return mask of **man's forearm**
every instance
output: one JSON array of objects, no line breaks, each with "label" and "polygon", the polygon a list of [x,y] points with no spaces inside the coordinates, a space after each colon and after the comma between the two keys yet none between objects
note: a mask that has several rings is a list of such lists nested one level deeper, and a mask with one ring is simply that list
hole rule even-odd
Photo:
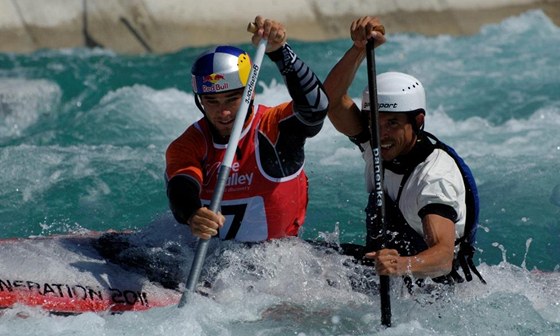
[{"label": "man's forearm", "polygon": [[332,69],[325,80],[324,85],[326,91],[329,98],[329,108],[328,115],[330,120],[338,131],[348,136],[355,136],[361,133],[363,128],[360,118],[360,114],[359,109],[347,93],[354,79],[356,73],[365,57],[365,49],[359,49],[354,46],[352,46]]},{"label": "man's forearm", "polygon": [[317,125],[322,123],[327,114],[328,106],[328,98],[321,82],[312,70],[296,55],[287,43],[281,48],[268,54],[271,60],[275,62],[284,78],[286,84],[293,101],[294,109],[294,113],[305,123],[309,125]]}]

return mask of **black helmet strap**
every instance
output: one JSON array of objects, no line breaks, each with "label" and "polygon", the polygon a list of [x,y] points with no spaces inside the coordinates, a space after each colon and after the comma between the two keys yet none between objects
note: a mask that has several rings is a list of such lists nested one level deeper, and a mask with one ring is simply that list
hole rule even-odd
[{"label": "black helmet strap", "polygon": [[195,92],[195,103],[198,108],[202,113],[204,116],[205,114],[205,112],[203,107],[201,103],[199,94],[196,94]]}]

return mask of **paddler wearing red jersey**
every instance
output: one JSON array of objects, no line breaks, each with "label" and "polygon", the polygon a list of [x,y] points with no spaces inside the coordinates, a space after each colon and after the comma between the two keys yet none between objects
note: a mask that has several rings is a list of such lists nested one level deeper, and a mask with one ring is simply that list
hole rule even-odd
[{"label": "paddler wearing red jersey", "polygon": [[[221,211],[227,220],[219,232],[220,238],[252,242],[297,235],[299,228],[304,222],[308,198],[307,189],[307,178],[303,170],[303,163],[291,175],[281,176],[277,170],[272,177],[265,169],[261,160],[272,161],[277,153],[257,149],[261,142],[276,142],[278,135],[278,121],[293,116],[291,104],[285,104],[272,108],[261,106],[249,117],[243,130],[234,159],[230,175],[227,181],[221,205]],[[201,184],[200,198],[204,205],[209,205],[216,185],[219,168],[227,146],[213,142],[209,123],[203,118],[192,126],[169,147],[168,153],[170,165],[169,170],[176,166],[178,174],[184,174]],[[182,158],[191,157],[190,162],[200,162],[200,165],[192,165],[187,169],[180,169]]]},{"label": "paddler wearing red jersey", "polygon": [[257,28],[252,40],[255,45],[263,38],[268,38],[266,54],[278,66],[293,100],[274,107],[260,106],[257,110],[251,105],[241,136],[221,204],[221,214],[215,214],[202,205],[209,205],[216,183],[217,173],[224,155],[234,119],[240,104],[251,66],[247,52],[231,46],[218,46],[201,54],[192,66],[192,84],[196,103],[205,116],[189,127],[181,136],[171,143],[166,153],[166,170],[167,192],[171,209],[178,222],[188,224],[196,237],[207,239],[219,233],[220,238],[254,242],[296,235],[305,218],[308,197],[307,178],[303,170],[305,158],[304,147],[306,139],[316,135],[322,127],[328,108],[328,101],[321,82],[305,63],[297,56],[286,42],[285,28],[278,22],[257,17],[255,21]]}]

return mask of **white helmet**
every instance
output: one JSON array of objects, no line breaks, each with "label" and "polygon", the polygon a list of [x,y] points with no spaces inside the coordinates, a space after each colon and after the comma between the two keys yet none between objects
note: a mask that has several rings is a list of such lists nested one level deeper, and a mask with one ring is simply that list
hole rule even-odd
[{"label": "white helmet", "polygon": [[[421,110],[426,111],[426,101],[424,88],[419,80],[407,74],[398,72],[388,72],[380,74],[376,77],[377,85],[379,112],[409,112]],[[367,85],[363,92],[362,99],[362,110],[370,111],[370,106],[369,91]]]}]

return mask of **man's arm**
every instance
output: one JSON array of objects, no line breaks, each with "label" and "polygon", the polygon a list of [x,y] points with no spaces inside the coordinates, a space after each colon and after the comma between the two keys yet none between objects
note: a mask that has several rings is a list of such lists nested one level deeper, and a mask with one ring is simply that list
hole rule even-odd
[{"label": "man's arm", "polygon": [[429,248],[414,256],[400,256],[396,250],[386,249],[366,254],[366,258],[375,259],[376,267],[378,274],[393,276],[412,275],[416,277],[437,277],[451,273],[454,254],[455,230],[455,225],[450,219],[434,214],[429,214],[423,217],[423,226],[425,234],[425,239],[428,244]]},{"label": "man's arm", "polygon": [[330,105],[328,112],[328,117],[338,131],[348,136],[353,137],[357,136],[363,131],[363,127],[360,116],[360,110],[348,94],[348,90],[353,82],[355,75],[366,55],[366,47],[368,39],[374,38],[376,48],[385,42],[384,29],[379,20],[375,17],[365,16],[352,22],[350,32],[353,44],[329,73],[324,83],[325,89],[329,98]]},{"label": "man's arm", "polygon": [[275,177],[285,177],[293,174],[300,170],[305,160],[304,146],[307,139],[316,135],[320,132],[327,114],[328,106],[328,99],[322,84],[313,72],[293,51],[287,43],[279,49],[267,54],[271,60],[275,62],[284,79],[292,99],[290,103],[281,104],[267,111],[260,125],[259,140],[259,150],[263,169],[269,175]]},{"label": "man's arm", "polygon": [[207,239],[217,234],[218,230],[223,224],[225,219],[220,213],[216,214],[205,207],[203,207],[200,198],[200,193],[202,178],[202,171],[201,164],[206,150],[205,143],[201,137],[194,136],[194,128],[191,127],[177,139],[171,143],[166,152],[166,176],[167,194],[170,208],[176,220],[180,223],[188,225],[195,236],[203,239]]},{"label": "man's arm", "polygon": [[254,21],[256,27],[252,39],[252,44],[257,45],[262,38],[267,38],[267,43],[266,54],[277,66],[284,79],[293,102],[293,111],[297,118],[298,123],[294,123],[295,129],[289,128],[296,136],[303,135],[304,139],[316,135],[320,130],[327,113],[328,105],[328,99],[321,82],[310,68],[298,57],[287,43],[287,35],[284,25],[279,22],[270,19],[266,19],[261,16],[257,16]]},{"label": "man's arm", "polygon": [[167,181],[167,194],[170,208],[176,220],[182,224],[188,224],[189,219],[198,209],[202,207],[202,204],[199,198],[200,190],[199,184],[187,175],[176,175]]},{"label": "man's arm", "polygon": [[455,224],[448,218],[435,214],[429,214],[423,217],[423,227],[425,235],[425,239],[429,248],[419,254],[416,256],[426,261],[422,268],[423,272],[426,272],[426,276],[435,277],[448,274],[452,269],[452,265],[454,256],[455,236]]},{"label": "man's arm", "polygon": [[351,137],[356,136],[362,132],[363,128],[361,121],[359,108],[348,94],[348,90],[353,82],[356,73],[365,56],[365,48],[359,48],[354,45],[351,47],[331,70],[324,81],[324,86],[330,101],[328,113],[328,116],[334,127],[340,132]]},{"label": "man's arm", "polygon": [[305,137],[310,137],[316,135],[320,130],[327,113],[329,102],[325,91],[322,84],[316,75],[295,53],[287,43],[279,49],[266,55],[276,64],[283,77],[293,102],[293,111],[296,116],[298,121],[302,124]]}]

